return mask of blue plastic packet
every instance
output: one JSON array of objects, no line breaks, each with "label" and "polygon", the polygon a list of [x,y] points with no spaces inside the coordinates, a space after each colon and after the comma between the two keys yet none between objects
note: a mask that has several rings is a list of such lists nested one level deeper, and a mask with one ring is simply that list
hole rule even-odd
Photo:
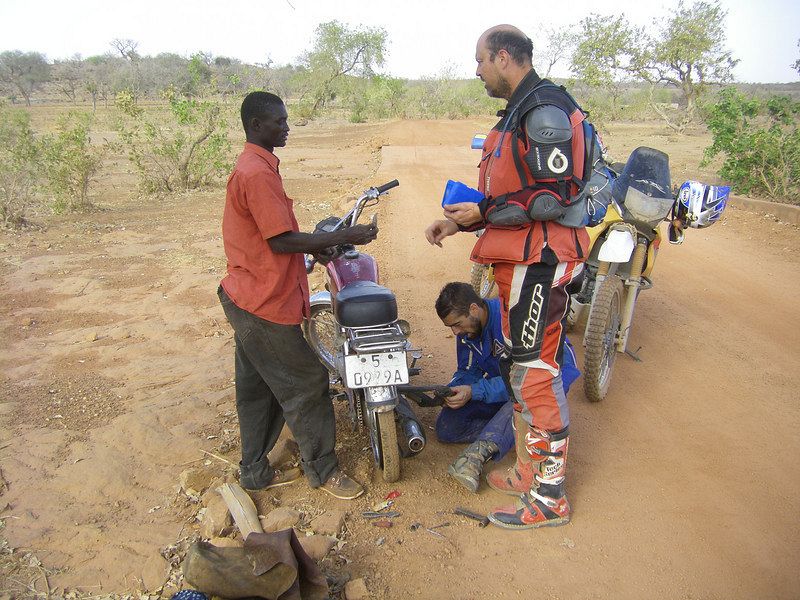
[{"label": "blue plastic packet", "polygon": [[471,149],[483,149],[484,145],[487,135],[485,134],[475,134],[472,140],[471,145]]},{"label": "blue plastic packet", "polygon": [[484,199],[483,194],[477,190],[457,181],[448,180],[444,192],[442,200],[442,206],[465,202],[469,202],[478,203]]}]

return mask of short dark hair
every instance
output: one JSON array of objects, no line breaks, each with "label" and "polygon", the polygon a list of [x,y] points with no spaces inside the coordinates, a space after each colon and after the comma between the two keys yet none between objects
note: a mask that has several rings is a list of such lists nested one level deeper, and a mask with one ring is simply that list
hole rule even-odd
[{"label": "short dark hair", "polygon": [[488,34],[486,38],[486,46],[489,51],[491,60],[493,61],[498,51],[504,48],[516,63],[521,66],[532,63],[533,45],[531,39],[517,31],[504,29],[500,29]]},{"label": "short dark hair", "polygon": [[276,108],[284,105],[282,99],[276,95],[268,92],[260,91],[256,91],[248,94],[244,99],[241,106],[241,114],[242,124],[246,133],[248,130],[248,123],[252,118],[272,113]]},{"label": "short dark hair", "polygon": [[452,282],[445,285],[442,289],[436,301],[435,308],[440,319],[444,320],[450,313],[455,312],[459,315],[468,315],[470,307],[473,303],[483,307],[485,303],[470,284],[459,282]]}]

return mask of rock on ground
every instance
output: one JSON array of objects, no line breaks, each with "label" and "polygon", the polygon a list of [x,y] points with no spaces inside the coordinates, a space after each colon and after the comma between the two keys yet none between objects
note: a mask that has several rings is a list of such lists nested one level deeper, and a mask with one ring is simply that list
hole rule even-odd
[{"label": "rock on ground", "polygon": [[300,513],[293,509],[286,507],[279,507],[270,512],[269,514],[263,517],[258,517],[265,532],[275,532],[293,527],[300,521]]},{"label": "rock on ground", "polygon": [[335,537],[327,535],[314,535],[310,536],[303,536],[299,537],[299,542],[307,554],[313,559],[317,561],[322,560],[327,554],[333,546],[337,543],[338,539]]},{"label": "rock on ground", "polygon": [[344,592],[346,600],[367,600],[370,596],[363,578],[352,580],[346,583],[344,588]]},{"label": "rock on ground", "polygon": [[220,495],[208,497],[208,503],[201,522],[200,531],[200,535],[205,538],[223,535],[233,524],[232,518],[225,502]]},{"label": "rock on ground", "polygon": [[335,536],[339,534],[344,524],[346,512],[339,510],[329,510],[316,517],[311,523],[311,527],[315,533],[319,534]]},{"label": "rock on ground", "polygon": [[207,489],[214,478],[213,474],[208,470],[200,468],[193,468],[183,471],[180,475],[180,484],[181,488],[185,493],[199,497],[203,491]]},{"label": "rock on ground", "polygon": [[154,552],[147,560],[142,568],[142,583],[144,590],[149,591],[155,590],[163,586],[167,579],[167,563],[160,554]]},{"label": "rock on ground", "polygon": [[213,537],[208,540],[211,544],[217,547],[243,547],[243,543],[237,539],[225,537]]}]

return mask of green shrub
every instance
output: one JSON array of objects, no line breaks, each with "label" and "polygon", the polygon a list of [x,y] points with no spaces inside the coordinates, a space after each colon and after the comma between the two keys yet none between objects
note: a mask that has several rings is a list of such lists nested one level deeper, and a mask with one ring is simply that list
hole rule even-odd
[{"label": "green shrub", "polygon": [[52,208],[56,213],[84,209],[89,206],[88,195],[89,187],[101,165],[101,148],[92,146],[89,133],[92,120],[91,114],[85,113],[71,112],[59,118],[56,134],[43,137],[41,147],[46,184],[53,197]]},{"label": "green shrub", "polygon": [[732,183],[738,192],[746,194],[764,194],[771,198],[785,199],[795,204],[800,203],[800,131],[797,126],[800,113],[800,103],[787,97],[776,96],[763,100],[748,98],[730,86],[721,92],[718,102],[707,107],[707,125],[712,134],[713,143],[705,152],[705,162],[722,153],[724,160],[719,175]]},{"label": "green shrub", "polygon": [[124,92],[117,95],[115,103],[122,116],[115,127],[121,138],[121,146],[138,171],[142,190],[148,193],[183,191],[203,187],[228,174],[232,166],[231,149],[228,139],[228,123],[221,115],[221,105],[213,101],[183,98],[170,89],[166,95],[168,102],[168,112],[165,118],[159,119],[157,115],[147,113],[137,105],[132,95]]},{"label": "green shrub", "polygon": [[41,170],[38,164],[40,147],[30,126],[30,117],[27,111],[9,108],[5,103],[0,102],[0,218],[4,227],[18,227],[25,224],[27,214],[37,204],[36,191],[41,178]]}]

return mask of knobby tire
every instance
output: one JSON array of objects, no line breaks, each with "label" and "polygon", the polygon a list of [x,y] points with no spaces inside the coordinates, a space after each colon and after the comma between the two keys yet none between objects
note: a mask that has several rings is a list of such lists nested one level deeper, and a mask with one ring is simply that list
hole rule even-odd
[{"label": "knobby tire", "polygon": [[592,402],[598,402],[604,399],[610,386],[612,371],[617,352],[616,341],[621,322],[621,311],[624,285],[618,277],[611,275],[604,279],[597,291],[592,302],[585,335],[584,381],[585,396]]},{"label": "knobby tire", "polygon": [[490,266],[481,264],[473,263],[471,267],[471,277],[470,282],[471,286],[480,297],[484,299],[491,297],[494,291],[495,283],[492,270]]}]

